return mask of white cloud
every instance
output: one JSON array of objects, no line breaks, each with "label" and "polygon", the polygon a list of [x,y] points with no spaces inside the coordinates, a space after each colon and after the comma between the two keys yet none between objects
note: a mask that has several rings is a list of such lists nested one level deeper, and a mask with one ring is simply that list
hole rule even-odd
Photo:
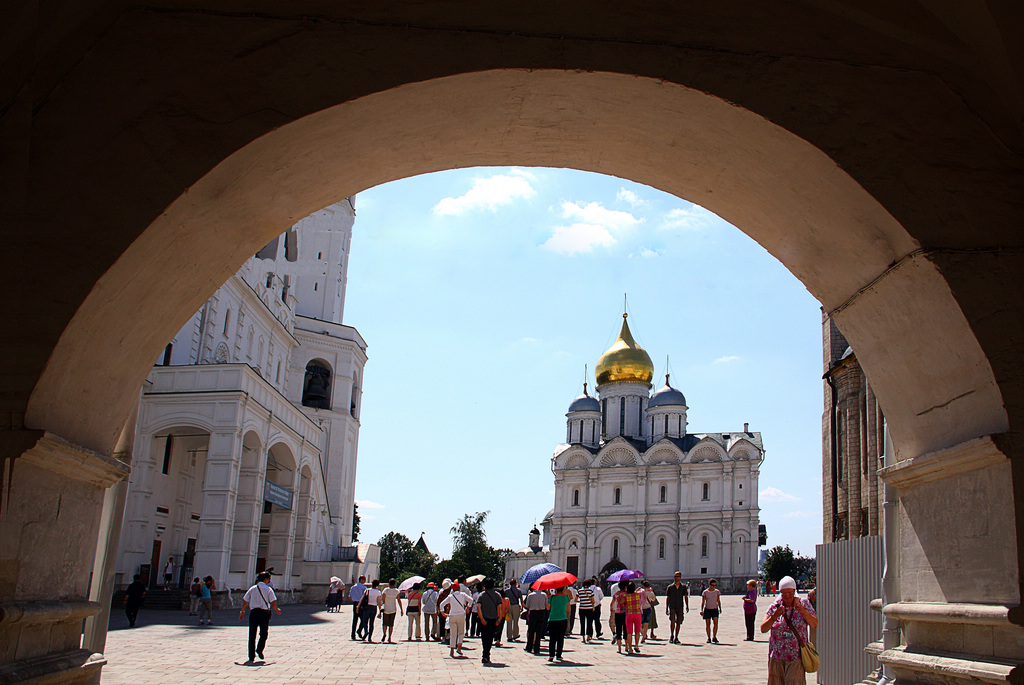
[{"label": "white cloud", "polygon": [[698,229],[703,227],[716,216],[709,211],[697,205],[691,205],[691,208],[676,208],[669,211],[663,218],[659,228],[666,229]]},{"label": "white cloud", "polygon": [[561,217],[570,220],[572,224],[555,226],[551,237],[542,244],[543,248],[565,255],[571,255],[582,252],[589,252],[598,246],[612,246],[617,240],[616,235],[628,230],[642,223],[643,219],[624,211],[607,209],[598,202],[580,203],[566,201],[561,204]]},{"label": "white cloud", "polygon": [[582,252],[589,252],[598,246],[609,246],[615,243],[615,239],[605,227],[591,224],[573,224],[566,226],[555,226],[553,235],[542,244],[542,248],[561,254],[569,256]]},{"label": "white cloud", "polygon": [[654,250],[644,247],[642,247],[639,252],[639,256],[646,258],[652,258],[660,256],[662,254],[662,250]]},{"label": "white cloud", "polygon": [[528,344],[534,344],[540,342],[540,340],[536,338],[532,337],[524,337],[520,338],[518,342]]},{"label": "white cloud", "polygon": [[639,197],[637,193],[622,187],[618,192],[616,198],[620,201],[625,202],[634,208],[647,205],[646,201]]},{"label": "white cloud", "polygon": [[501,174],[484,178],[476,178],[471,189],[461,196],[444,198],[434,206],[433,213],[437,215],[461,215],[467,211],[478,209],[487,209],[494,212],[501,206],[510,204],[517,199],[528,199],[537,194],[531,182],[536,181],[536,176],[528,171],[513,168],[508,174]]},{"label": "white cloud", "polygon": [[794,511],[782,515],[783,518],[801,518],[820,517],[822,512],[814,512]]},{"label": "white cloud", "polygon": [[800,501],[800,498],[784,492],[774,487],[769,487],[760,491],[759,494],[760,499],[767,502],[791,502]]},{"label": "white cloud", "polygon": [[372,501],[366,500],[361,500],[355,502],[359,507],[361,509],[382,509],[386,506]]},{"label": "white cloud", "polygon": [[737,356],[725,356],[717,358],[714,362],[715,364],[732,362],[733,361],[737,361],[741,358]]}]

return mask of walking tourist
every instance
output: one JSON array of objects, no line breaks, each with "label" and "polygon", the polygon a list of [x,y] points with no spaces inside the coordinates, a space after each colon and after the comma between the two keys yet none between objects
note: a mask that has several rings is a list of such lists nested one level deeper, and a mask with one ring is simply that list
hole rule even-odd
[{"label": "walking tourist", "polygon": [[[239,615],[239,620],[244,619],[246,608],[249,608],[248,663],[254,662],[256,656],[264,661],[264,649],[267,641],[269,624],[272,610],[280,615],[281,611],[278,607],[274,590],[269,586],[270,576],[269,572],[265,571],[257,575],[257,582],[243,595],[243,602]],[[256,638],[257,629],[259,633],[259,641],[257,645]]]},{"label": "walking tourist", "polygon": [[577,590],[574,585],[570,585],[566,589],[570,597],[570,602],[568,612],[568,619],[566,636],[571,637],[575,627],[577,608]]},{"label": "walking tourist", "polygon": [[525,651],[530,652],[535,655],[540,655],[541,646],[548,614],[547,605],[547,595],[544,591],[535,589],[525,599],[525,608],[528,613],[527,624],[527,640]]},{"label": "walking tourist", "polygon": [[[720,592],[717,588],[717,580],[710,580],[708,589],[702,592],[702,599],[701,612],[706,624],[707,642],[718,644],[717,635],[721,608],[720,603]],[[712,621],[713,623],[713,634],[712,631]]]},{"label": "walking tourist", "polygon": [[326,603],[328,608],[328,612],[336,612],[340,611],[341,599],[343,595],[344,586],[343,581],[335,576],[330,579],[330,584]]},{"label": "walking tourist", "polygon": [[583,586],[577,593],[577,599],[579,606],[579,611],[581,630],[581,637],[584,644],[590,643],[593,639],[594,615],[594,593],[592,588],[593,584],[593,580],[587,579],[583,581]]},{"label": "walking tourist", "polygon": [[618,648],[618,653],[622,652],[623,640],[626,636],[626,612],[625,601],[627,581],[623,580],[618,582],[616,586],[617,590],[612,598],[611,609],[613,613],[615,634],[614,641]]},{"label": "walking tourist", "polygon": [[591,587],[594,594],[594,620],[595,638],[599,640],[602,639],[603,629],[601,619],[602,607],[602,603],[605,596],[599,580],[597,576],[593,576],[591,579],[593,583]]},{"label": "walking tourist", "polygon": [[752,579],[747,581],[747,592],[743,598],[744,615],[747,635],[745,641],[754,641],[754,630],[756,619],[757,581]]},{"label": "walking tourist", "polygon": [[201,588],[202,595],[200,600],[199,621],[200,626],[204,624],[204,616],[206,616],[205,625],[212,625],[212,610],[213,606],[212,597],[212,592],[215,588],[215,584],[213,576],[209,575],[204,578]]},{"label": "walking tourist", "polygon": [[382,638],[381,642],[393,643],[393,635],[395,619],[398,613],[404,613],[400,596],[400,592],[397,588],[397,582],[395,578],[391,578],[387,588],[383,590],[379,599],[379,604],[381,608],[382,618]]},{"label": "walking tourist", "polygon": [[547,627],[549,638],[548,661],[552,662],[556,659],[562,662],[565,636],[568,625],[569,608],[571,603],[571,596],[568,587],[560,587],[547,599],[546,608],[548,612]]},{"label": "walking tourist", "polygon": [[202,596],[201,582],[199,577],[195,577],[190,587],[189,594],[190,601],[189,614],[191,616],[197,616],[199,607]]},{"label": "walking tourist", "polygon": [[657,600],[653,590],[651,590],[649,581],[643,580],[638,591],[642,598],[641,609],[641,642],[646,643],[652,617],[654,604]]},{"label": "walking tourist", "polygon": [[435,584],[432,582],[427,584],[427,589],[422,596],[422,612],[425,618],[424,632],[427,640],[435,640],[439,639],[438,631],[439,627],[438,618],[438,594]]},{"label": "walking tourist", "polygon": [[450,624],[449,635],[450,656],[454,658],[456,652],[463,657],[462,647],[466,634],[466,620],[468,608],[472,602],[472,598],[460,590],[461,584],[456,582],[451,584],[451,591],[441,603],[441,611]]},{"label": "walking tourist", "polygon": [[129,627],[135,627],[139,609],[141,608],[146,591],[146,586],[141,580],[141,574],[135,574],[133,577],[133,582],[128,586],[123,603],[124,604],[126,616],[129,622]]},{"label": "walking tourist", "polygon": [[349,589],[349,597],[353,604],[352,622],[351,631],[351,640],[357,640],[357,632],[360,622],[360,603],[367,588],[365,584],[366,578],[362,574],[356,583]]},{"label": "walking tourist", "polygon": [[379,580],[374,579],[369,587],[363,594],[360,604],[360,625],[358,631],[359,638],[369,643],[373,643],[372,636],[375,620],[380,603],[381,593],[379,589]]},{"label": "walking tourist", "polygon": [[478,637],[480,633],[478,619],[475,609],[476,603],[478,598],[481,593],[482,588],[480,584],[472,585],[472,591],[467,593],[470,595],[473,601],[469,608],[469,612],[467,616],[467,636],[471,638]]},{"label": "walking tourist", "polygon": [[520,637],[520,628],[519,623],[522,611],[523,594],[518,585],[518,581],[514,578],[510,580],[508,589],[504,591],[505,596],[509,601],[509,610],[506,620],[506,637],[509,642],[516,642]]},{"label": "walking tourist", "polygon": [[482,663],[488,666],[491,662],[490,658],[491,648],[496,636],[500,638],[500,623],[505,611],[505,598],[494,587],[494,581],[490,578],[485,578],[482,584],[483,590],[478,596],[476,606],[477,620],[479,624],[482,641]]},{"label": "walking tourist", "polygon": [[786,576],[779,582],[780,598],[774,601],[768,609],[760,628],[762,633],[770,632],[768,651],[768,685],[802,685],[806,683],[805,672],[800,657],[800,646],[808,641],[808,627],[817,628],[818,619],[811,603],[796,596],[796,582],[792,577]]},{"label": "walking tourist", "polygon": [[644,593],[637,591],[637,587],[633,581],[627,581],[624,598],[620,600],[624,607],[624,612],[626,628],[626,641],[627,653],[640,653],[639,647],[640,643],[642,619],[642,608]]},{"label": "walking tourist", "polygon": [[174,571],[174,566],[173,557],[169,557],[169,558],[164,570],[164,580],[163,587],[165,590],[169,590],[172,584]]},{"label": "walking tourist", "polygon": [[442,589],[439,594],[438,599],[439,642],[448,643],[448,625],[447,617],[440,608],[442,602],[450,595],[452,582],[450,579],[446,578],[442,581]]},{"label": "walking tourist", "polygon": [[412,587],[407,596],[408,603],[406,613],[408,628],[407,640],[412,642],[415,623],[415,639],[418,641],[422,639],[422,622],[421,618],[422,600],[423,594],[420,590],[421,584],[417,581]]},{"label": "walking tourist", "polygon": [[666,612],[670,619],[670,643],[680,644],[679,633],[685,614],[689,609],[688,603],[689,597],[687,586],[681,582],[682,574],[678,570],[674,575],[674,582],[668,588],[666,592]]}]

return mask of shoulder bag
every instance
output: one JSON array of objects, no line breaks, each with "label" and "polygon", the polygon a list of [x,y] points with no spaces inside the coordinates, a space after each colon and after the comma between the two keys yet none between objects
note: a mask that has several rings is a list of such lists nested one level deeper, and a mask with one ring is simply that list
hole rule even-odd
[{"label": "shoulder bag", "polygon": [[783,616],[797,640],[800,647],[800,659],[804,670],[808,673],[813,673],[818,671],[820,663],[819,656],[813,643],[808,642],[804,642],[800,634],[795,628],[789,617],[785,609]]}]

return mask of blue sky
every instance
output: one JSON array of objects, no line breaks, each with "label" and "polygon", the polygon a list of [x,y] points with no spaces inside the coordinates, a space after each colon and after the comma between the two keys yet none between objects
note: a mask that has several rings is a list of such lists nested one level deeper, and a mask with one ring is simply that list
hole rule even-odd
[{"label": "blue sky", "polygon": [[451,554],[450,528],[461,515],[489,509],[487,535],[492,546],[522,548],[528,532],[553,505],[552,451],[564,439],[566,408],[582,389],[585,363],[590,368],[617,337],[626,293],[632,333],[655,362],[657,387],[663,382],[667,356],[673,384],[687,395],[689,432],[737,432],[745,422],[761,433],[767,451],[760,478],[761,522],[768,525],[769,545],[787,544],[809,555],[821,540],[821,316],[818,303],[776,259],[735,227],[689,201],[622,179],[561,168],[476,168],[435,173],[385,184],[358,195],[344,322],[359,329],[368,343],[356,492],[362,518],[362,541],[374,542],[392,529],[415,539],[422,531],[434,553]]}]

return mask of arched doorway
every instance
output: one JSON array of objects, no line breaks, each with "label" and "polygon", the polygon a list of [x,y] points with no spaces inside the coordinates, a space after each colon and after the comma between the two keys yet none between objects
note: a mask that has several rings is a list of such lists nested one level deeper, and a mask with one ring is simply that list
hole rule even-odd
[{"label": "arched doorway", "polygon": [[266,458],[266,472],[263,495],[263,506],[260,521],[256,560],[256,572],[267,570],[272,573],[272,580],[277,588],[286,589],[291,588],[292,563],[296,532],[297,509],[299,502],[296,491],[299,481],[297,464],[291,450],[284,443],[276,443],[268,450]]},{"label": "arched doorway", "polygon": [[[625,16],[603,5],[582,16],[538,6],[500,17],[459,6],[324,11],[326,18],[210,13],[109,12],[66,27],[72,39],[26,39],[23,82],[4,114],[25,143],[13,166],[26,202],[12,204],[17,235],[46,235],[47,245],[30,244],[12,276],[51,308],[24,297],[13,323],[38,333],[31,345],[7,342],[12,461],[20,521],[35,520],[50,473],[81,482],[55,465],[94,449],[93,465],[112,452],[132,402],[130,395],[170,335],[217,283],[294,219],[369,185],[424,171],[481,164],[549,164],[618,174],[700,202],[752,235],[793,271],[835,316],[855,348],[889,420],[903,466],[891,476],[907,489],[905,555],[923,575],[906,596],[910,600],[1018,605],[1021,598],[1021,525],[1015,504],[1024,488],[1008,457],[1021,453],[1014,437],[999,436],[1020,422],[1024,390],[1015,366],[1020,324],[1021,131],[1015,51],[1020,20],[988,5],[966,10],[935,4],[912,11],[797,5],[763,16],[735,7],[680,8]],[[983,490],[980,506],[957,508],[956,529],[992,531],[999,544],[973,536],[951,537],[929,503]],[[53,575],[44,557],[18,572],[77,597],[82,590]],[[973,574],[940,562],[947,553],[994,568],[980,598]],[[79,493],[93,508],[120,472],[113,466]],[[280,29],[290,50],[268,50],[262,21]],[[224,539],[224,523],[203,521],[213,541]],[[109,401],[94,402],[97,387],[109,391]],[[925,647],[959,650],[937,639]],[[311,75],[307,65],[329,63]]]}]

